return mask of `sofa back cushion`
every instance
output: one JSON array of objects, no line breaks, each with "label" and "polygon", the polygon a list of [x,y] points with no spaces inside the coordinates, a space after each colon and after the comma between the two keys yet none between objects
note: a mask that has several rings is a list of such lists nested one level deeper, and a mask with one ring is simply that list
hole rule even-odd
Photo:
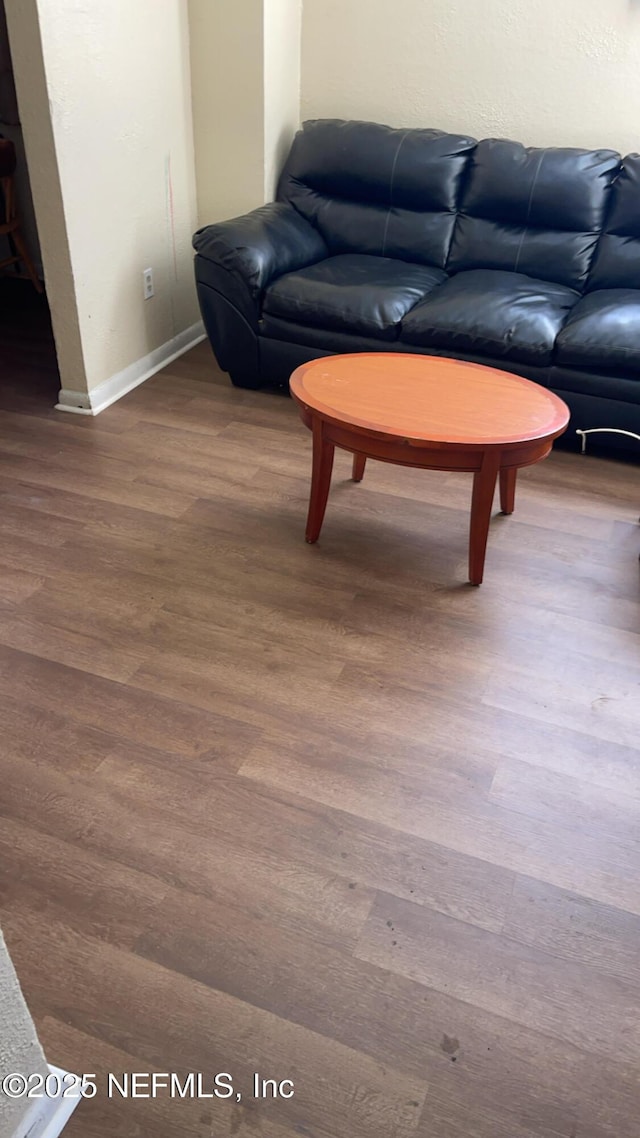
[{"label": "sofa back cushion", "polygon": [[332,254],[358,252],[444,267],[447,260],[466,167],[476,142],[472,138],[428,129],[397,129],[373,123],[337,120],[314,120],[306,122],[296,136],[279,184],[278,199],[290,203],[320,231]]},{"label": "sofa back cushion", "polygon": [[605,225],[605,230],[600,239],[589,283],[589,290],[622,288],[627,289],[640,289],[640,154],[632,154],[623,159],[622,167],[612,189],[611,209]]},{"label": "sofa back cushion", "polygon": [[527,148],[511,140],[488,139],[478,143],[473,154],[447,266],[449,272],[482,268],[508,270],[582,290],[585,286],[604,219],[611,185],[620,165],[620,155],[613,151],[560,148]]}]

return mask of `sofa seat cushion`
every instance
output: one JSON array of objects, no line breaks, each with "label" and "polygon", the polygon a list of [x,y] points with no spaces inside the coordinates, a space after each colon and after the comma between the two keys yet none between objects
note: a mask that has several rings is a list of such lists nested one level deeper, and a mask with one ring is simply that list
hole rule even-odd
[{"label": "sofa seat cushion", "polygon": [[591,293],[582,298],[573,310],[558,338],[556,356],[556,362],[560,365],[589,369],[635,371],[640,379],[640,289],[608,289]]},{"label": "sofa seat cushion", "polygon": [[345,254],[328,258],[313,265],[281,276],[266,290],[263,303],[263,313],[307,326],[338,330],[390,340],[397,338],[399,325],[403,317],[436,286],[447,278],[441,269],[381,257],[357,254]]},{"label": "sofa seat cushion", "polygon": [[413,309],[403,321],[400,340],[408,344],[446,349],[542,366],[550,364],[556,337],[579,298],[579,294],[565,286],[505,271],[473,270],[454,276]]}]

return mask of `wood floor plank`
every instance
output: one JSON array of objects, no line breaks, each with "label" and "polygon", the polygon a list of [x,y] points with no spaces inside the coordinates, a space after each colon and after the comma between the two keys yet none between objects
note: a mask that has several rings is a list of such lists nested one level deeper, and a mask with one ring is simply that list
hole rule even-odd
[{"label": "wood floor plank", "polygon": [[3,545],[8,545],[13,538],[27,538],[31,541],[49,547],[61,546],[75,536],[81,526],[72,520],[44,515],[37,516],[37,520],[33,519],[21,508],[5,500],[0,511],[0,539]]},{"label": "wood floor plank", "polygon": [[76,668],[70,668],[16,650],[0,647],[0,678],[8,698],[27,699],[44,710],[59,711],[63,694],[67,715],[80,726],[93,726],[107,730],[124,730],[141,742],[180,754],[193,755],[205,752],[216,753],[231,746],[237,747],[243,737],[246,743],[255,739],[255,731],[237,724],[233,726],[223,717],[197,711],[182,703],[143,693],[126,685],[109,681]]},{"label": "wood floor plank", "polygon": [[640,988],[640,917],[565,890],[560,890],[546,883],[528,877],[516,877],[502,931],[505,936],[542,949],[555,955],[589,964],[608,976],[615,976]]},{"label": "wood floor plank", "polygon": [[640,663],[634,668],[611,661],[601,660],[596,664],[568,651],[563,658],[565,666],[552,674],[531,665],[511,669],[508,675],[489,679],[482,700],[490,706],[520,712],[540,721],[584,731],[603,741],[633,747],[637,744],[640,700]]},{"label": "wood floor plank", "polygon": [[183,585],[173,586],[163,605],[165,611],[199,620],[215,627],[246,627],[251,620],[257,626],[272,631],[291,621],[290,633],[298,637],[300,629],[321,627],[325,624],[335,625],[341,636],[348,633],[347,616],[351,614],[356,588],[340,588],[331,584],[316,584],[289,577],[284,574],[247,565],[245,571],[249,585],[248,596],[239,596],[237,588],[237,566],[224,572],[223,566],[216,562],[216,589]]},{"label": "wood floor plank", "polygon": [[20,612],[41,623],[55,623],[110,638],[112,644],[125,645],[128,633],[132,641],[129,647],[131,652],[141,645],[141,638],[151,632],[154,622],[167,598],[172,594],[170,588],[163,588],[152,578],[147,578],[140,574],[130,574],[125,580],[115,579],[105,572],[87,579],[81,572],[65,574],[64,579],[50,579],[28,603],[20,607]]},{"label": "wood floor plank", "polygon": [[[211,770],[206,758],[201,767],[192,760],[177,767],[172,756],[120,742],[97,768],[95,776],[113,787],[121,786],[127,802],[139,813],[147,807],[152,817],[164,817],[185,827],[180,839],[185,842],[188,825],[193,833],[184,858],[178,853],[162,863],[162,871],[170,881],[172,869],[187,884],[182,868],[201,843],[200,833],[209,835],[211,842],[191,883],[194,891],[207,894],[207,882],[215,879],[214,867],[217,847],[224,848],[227,861],[231,864],[231,851],[240,845],[255,874],[256,863],[272,863],[272,874],[281,892],[289,879],[283,876],[283,868],[292,863],[304,888],[312,886],[312,870],[325,874],[328,880],[343,881],[343,898],[353,903],[355,891],[381,889],[497,931],[503,926],[514,881],[513,873],[482,860],[457,854],[450,846],[438,846],[336,809],[328,809],[288,793],[263,792],[252,779],[215,780],[215,808],[210,808],[206,800],[194,803],[193,779]],[[242,820],[250,811],[251,827],[242,829]],[[339,910],[338,919],[345,925],[346,913]],[[155,834],[150,848],[156,853]]]},{"label": "wood floor plank", "polygon": [[[65,1138],[130,1138],[150,1134],[155,1138],[209,1138],[228,1135],[232,1138],[255,1138],[257,1132],[263,1138],[296,1138],[302,1132],[299,1126],[294,1130],[274,1119],[264,1105],[249,1099],[240,1103],[187,1097],[164,1097],[160,1090],[157,1097],[122,1099],[117,1090],[108,1098],[109,1073],[114,1074],[122,1086],[122,1074],[144,1069],[148,1074],[164,1072],[162,1065],[141,1062],[136,1053],[125,1050],[125,1044],[115,1047],[54,1018],[45,1015],[39,1031],[46,1052],[56,1058],[56,1064],[66,1070],[78,1072],[87,1067],[88,1058],[99,1089],[95,1098],[83,1100],[64,1129]],[[203,1054],[201,1065],[205,1074],[211,1071],[209,1058]],[[185,1069],[177,1072],[184,1086],[189,1072]]]},{"label": "wood floor plank", "polygon": [[[426,1092],[423,1080],[412,1078],[372,1060],[365,1055],[258,1008],[155,965],[131,953],[98,942],[62,922],[43,920],[26,907],[13,902],[4,915],[8,944],[22,942],[22,975],[27,995],[39,1017],[53,1016],[119,1049],[135,1035],[137,1039],[136,1055],[146,1063],[157,1064],[159,1032],[163,1037],[162,1057],[169,1070],[201,1069],[205,1055],[210,1069],[232,1072],[236,1085],[249,1097],[255,1071],[264,1072],[264,1077],[289,1078],[295,1083],[294,1098],[269,1101],[263,1108],[286,1126],[307,1125],[312,1118],[318,1135],[332,1135],[338,1130],[357,1138],[386,1138],[389,1133],[402,1138],[414,1135]],[[27,938],[47,952],[48,966],[58,979],[54,990],[42,973],[41,963],[24,951]],[[110,991],[110,1012],[106,1017],[100,994],[86,973],[87,952],[91,955],[92,965]],[[172,1001],[171,1033],[166,1035],[166,1001]]]},{"label": "wood floor plank", "polygon": [[[636,611],[633,625],[624,630],[593,619],[590,611],[574,615],[532,605],[520,599],[516,604],[509,597],[493,595],[481,604],[470,603],[468,594],[445,590],[412,603],[409,597],[393,601],[380,589],[377,593],[358,591],[350,614],[353,627],[361,632],[382,634],[388,639],[406,642],[407,638],[432,652],[442,621],[453,638],[466,633],[469,644],[476,644],[484,654],[492,650],[500,658],[507,650],[513,659],[537,657],[540,645],[544,643],[545,654],[566,655],[568,647],[578,655],[636,666],[640,655],[640,615]],[[440,613],[437,626],[428,618],[436,607]]]},{"label": "wood floor plank", "polygon": [[0,613],[0,645],[27,653],[37,654],[41,658],[77,669],[83,670],[113,681],[124,682],[132,676],[140,665],[142,655],[127,651],[123,648],[115,651],[112,644],[107,644],[98,636],[62,627],[15,612],[10,614]]},{"label": "wood floor plank", "polygon": [[[588,613],[589,619],[625,630],[638,631],[637,579],[637,561],[638,542],[635,538],[625,542],[623,550],[612,548],[607,564],[591,559],[573,562],[568,566],[560,561],[553,561],[545,554],[538,555],[534,549],[526,552],[526,580],[520,573],[518,566],[522,566],[523,559],[516,546],[502,551],[493,564],[495,595],[508,595],[514,604],[532,604],[541,609],[581,617]],[[571,589],[563,587],[568,573],[572,579]]]},{"label": "wood floor plank", "polygon": [[[27,760],[59,773],[85,769],[92,772],[111,751],[115,744],[114,736],[90,724],[81,725],[72,721],[64,709],[44,708],[23,698],[19,701],[7,702],[2,709],[2,731],[0,735],[0,755],[3,759],[16,761]],[[9,776],[9,770],[3,766],[3,776],[7,787]]]},{"label": "wood floor plank", "polygon": [[638,816],[640,812],[640,793],[622,793],[615,789],[594,785],[577,777],[570,777],[534,764],[522,762],[517,759],[504,759],[499,763],[490,791],[490,799],[505,808],[553,824],[557,822],[562,825],[567,817],[571,816],[574,829],[579,832],[626,837],[633,841],[638,838]]},{"label": "wood floor plank", "polygon": [[[352,947],[371,905],[374,891],[365,883],[355,881],[341,862],[324,867],[293,857],[285,842],[276,848],[245,839],[240,804],[224,791],[229,776],[228,767],[215,761],[208,772],[206,761],[183,764],[194,768],[189,775],[183,771],[180,786],[176,786],[176,756],[156,754],[154,763],[146,749],[144,768],[135,763],[136,749],[127,743],[120,757],[117,749],[94,773],[76,769],[73,782],[40,764],[4,762],[5,780],[0,809],[5,816],[78,847],[79,858],[88,851],[135,869],[163,882],[216,901],[223,909],[228,896],[250,912],[288,929],[305,930],[320,944],[342,944]],[[220,811],[228,811],[229,823],[222,826],[222,841],[216,819]],[[207,792],[199,790],[207,772]]]},{"label": "wood floor plank", "polygon": [[[463,1107],[458,1103],[453,1104],[441,1103],[434,1104],[430,1102],[424,1122],[418,1129],[418,1138],[475,1138],[476,1134],[490,1133],[493,1138],[563,1138],[566,1134],[570,1135],[577,1124],[570,1122],[570,1130],[550,1129],[543,1125],[534,1117],[530,1125],[523,1121],[516,1115],[507,1115],[503,1112],[498,1113],[491,1108]],[[586,1138],[597,1138],[603,1131],[595,1131],[588,1122],[589,1129],[582,1128],[579,1134],[584,1134]]]},{"label": "wood floor plank", "polygon": [[633,1116],[637,1092],[637,1068],[626,1062],[622,1050],[613,1062],[604,1062],[601,1056],[590,1056],[551,1037],[497,1018],[492,1019],[473,1006],[453,1003],[449,1032],[441,1038],[443,1063],[430,1069],[429,1093],[419,1129],[420,1138],[447,1138],[452,1134],[459,1138],[495,1138],[565,1138],[573,1133],[582,1138],[633,1138],[638,1128]]},{"label": "wood floor plank", "polygon": [[[640,852],[635,838],[609,834],[605,843],[600,836],[576,830],[568,817],[562,827],[527,817],[491,803],[483,793],[477,794],[461,780],[462,792],[451,797],[445,780],[433,779],[426,792],[417,776],[397,776],[393,769],[386,770],[382,762],[377,769],[361,757],[329,779],[317,765],[298,752],[294,757],[257,747],[238,768],[240,774],[270,787],[285,788],[325,805],[337,807],[374,821],[524,874],[531,873],[559,886],[640,914],[638,883]],[[408,716],[409,693],[395,688],[390,699],[377,692],[375,700],[379,712],[388,720],[394,707],[396,720]],[[412,733],[417,724],[428,735],[428,706],[411,726]],[[354,703],[358,698],[355,686],[349,689]],[[374,702],[367,704],[372,715]]]},{"label": "wood floor plank", "polygon": [[[359,1040],[372,1055],[388,1055],[391,1047],[401,1067],[427,1076],[428,1090],[424,1114],[430,1123],[445,1115],[452,1129],[466,1119],[506,1135],[509,1123],[517,1133],[517,1117],[535,1120],[535,1133],[569,1133],[569,1120],[579,1120],[584,1133],[599,1138],[630,1137],[634,1132],[624,1122],[638,1086],[634,1066],[620,1061],[610,1065],[544,1035],[490,1015],[478,1009],[384,971],[341,958],[339,966],[321,950],[314,956],[315,966],[309,970],[306,989],[295,962],[295,938],[288,950],[276,940],[245,941],[247,923],[237,915],[229,934],[220,925],[225,915],[209,910],[217,923],[201,941],[189,940],[188,925],[176,919],[173,929],[165,922],[157,927],[158,941],[148,935],[145,951],[188,974],[211,979],[228,990],[241,985],[246,995],[253,993],[259,1003],[279,1002],[282,1009],[353,1045]],[[121,1056],[104,1067],[108,1070],[148,1069],[148,1064]],[[66,1050],[49,1052],[75,1071],[84,1065]],[[92,1034],[91,1042],[84,1040],[84,1055],[100,1053],[105,1045]],[[595,1108],[587,1113],[583,1101],[585,1084],[592,1087]],[[185,916],[186,897],[182,898],[176,917]],[[508,1086],[504,1085],[503,1072],[509,1070]]]},{"label": "wood floor plank", "polygon": [[[172,895],[168,904],[176,918],[173,928],[158,920],[150,921],[148,930],[136,941],[137,953],[174,971],[178,971],[212,988],[247,999],[252,1005],[276,1012],[290,1020],[368,1055],[384,1065],[392,1048],[395,1066],[406,1074],[428,1080],[430,1060],[439,1059],[436,1034],[431,1024],[427,1030],[425,1015],[429,998],[422,987],[358,959],[341,949],[314,943],[300,933],[282,930],[263,922],[261,927],[252,916],[230,905],[228,913],[185,893],[178,897]],[[195,940],[189,933],[196,907],[202,934]]]},{"label": "wood floor plank", "polygon": [[[151,808],[156,816],[161,812],[212,835],[224,849],[231,867],[241,821],[249,806],[252,811],[252,829],[242,836],[241,847],[255,874],[255,861],[261,857],[282,891],[287,885],[282,871],[290,858],[302,883],[313,886],[312,868],[327,875],[327,881],[343,881],[343,901],[353,902],[363,888],[366,894],[385,883],[392,892],[496,930],[502,927],[513,885],[513,873],[472,858],[457,856],[450,848],[433,846],[382,826],[358,824],[345,812],[317,809],[288,795],[285,802],[271,795],[259,796],[252,780],[217,780],[211,808],[205,799],[195,810],[191,800],[192,763],[176,768],[165,755],[162,770],[156,763],[151,770],[146,753],[138,762],[129,745],[122,745],[95,770],[98,778],[119,780],[130,801],[139,801],[138,809]],[[338,916],[346,928],[347,914],[343,910]]]},{"label": "wood floor plank", "polygon": [[[428,729],[416,734],[417,739],[428,738],[429,748],[449,743],[465,754],[472,750],[482,750],[497,756],[516,755],[520,760],[615,791],[636,796],[640,790],[640,764],[637,747],[608,741],[605,750],[600,739],[591,735],[586,721],[578,727],[563,727],[530,719],[522,712],[487,706],[450,690],[429,703]],[[432,651],[441,652],[439,641],[454,626],[457,635],[458,616],[448,615],[445,623],[425,619],[423,626],[407,606],[390,604],[385,615],[383,599],[357,594],[350,606],[348,627],[354,627],[361,636],[373,633],[377,625],[387,644],[389,658],[393,661],[404,650],[400,648],[409,636],[430,660]],[[369,705],[368,692],[360,682],[352,685],[351,710],[355,714],[358,703]],[[476,641],[474,631],[475,617],[471,614],[467,619],[470,640],[479,652],[489,651],[480,634]],[[415,712],[411,723],[405,716],[404,737],[412,736],[414,724],[420,732],[421,724]],[[603,654],[599,625],[594,625],[594,655]],[[622,633],[620,637],[622,657],[632,636]],[[494,610],[491,635],[505,637],[504,625],[496,631]],[[520,634],[511,630],[506,647],[511,662],[512,637]],[[341,687],[349,682],[349,670],[341,674]],[[634,667],[636,662],[631,645],[629,649]],[[388,714],[384,722],[388,728],[392,717]],[[514,610],[514,621],[519,629],[520,622]],[[496,665],[499,658],[494,645]],[[611,629],[611,637],[619,630]],[[357,680],[363,677],[359,670]]]},{"label": "wood floor plank", "polygon": [[47,578],[24,571],[0,565],[0,600],[14,604],[19,603],[39,590]]},{"label": "wood floor plank", "polygon": [[[640,1061],[640,986],[612,978],[592,967],[562,960],[540,949],[482,930],[396,898],[379,895],[365,926],[355,952],[360,958],[450,994],[456,998],[538,1030],[572,1045],[580,1045],[594,1054],[611,1055],[616,1047],[623,1047],[630,1062]],[[588,1004],[577,998],[579,993],[589,993]]]},{"label": "wood floor plank", "polygon": [[95,855],[85,849],[80,859],[74,846],[33,830],[23,823],[4,818],[0,832],[0,895],[3,911],[10,913],[13,903],[28,904],[43,917],[56,917],[62,909],[67,918],[90,929],[92,936],[115,941],[121,947],[133,948],[147,926],[151,923],[154,910],[164,911],[164,903],[169,890],[165,884],[150,876]]},{"label": "wood floor plank", "polygon": [[[342,660],[323,657],[317,650],[303,655],[291,645],[265,636],[240,636],[236,633],[208,628],[186,618],[167,615],[164,620],[155,621],[155,632],[159,649],[158,659],[143,663],[134,675],[133,684],[145,688],[147,676],[169,669],[175,673],[177,690],[183,675],[188,686],[195,685],[199,676],[205,686],[204,706],[217,710],[224,706],[225,695],[234,708],[241,699],[263,701],[268,705],[272,700],[303,714],[305,699],[319,699],[345,665]],[[290,687],[288,678],[295,673],[297,685]],[[158,683],[157,690],[161,692],[164,684]]]},{"label": "wood floor plank", "polygon": [[179,517],[193,504],[194,498],[165,487],[160,490],[132,480],[91,477],[90,473],[83,477],[80,485],[77,477],[63,467],[39,463],[32,460],[4,456],[1,463],[4,482],[4,487],[0,494],[0,501],[64,517],[86,520],[90,517],[109,517],[109,505],[112,517],[118,511],[133,509],[157,513],[165,517]]}]

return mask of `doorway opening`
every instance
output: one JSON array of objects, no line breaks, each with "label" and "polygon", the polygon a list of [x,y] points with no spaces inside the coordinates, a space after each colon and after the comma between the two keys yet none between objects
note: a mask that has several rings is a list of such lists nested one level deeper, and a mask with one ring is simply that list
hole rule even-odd
[{"label": "doorway opening", "polygon": [[[4,184],[5,194],[0,193],[0,228],[6,221],[8,212],[17,214],[20,227],[17,234],[0,232],[0,264],[17,256],[18,260],[0,268],[0,406],[3,410],[26,411],[54,404],[60,384],[55,345],[46,293],[42,284],[40,293],[29,276],[28,266],[21,254],[23,249],[30,260],[39,281],[43,282],[43,275],[37,225],[32,198],[21,123],[17,101],[4,0],[0,0],[0,139],[6,140],[5,155],[15,154],[15,171]],[[8,205],[10,196],[15,201]]]}]

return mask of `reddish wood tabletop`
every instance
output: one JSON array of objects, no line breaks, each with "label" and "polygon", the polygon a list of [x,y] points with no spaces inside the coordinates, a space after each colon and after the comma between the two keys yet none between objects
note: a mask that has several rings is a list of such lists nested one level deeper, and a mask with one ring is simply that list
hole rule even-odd
[{"label": "reddish wood tabletop", "polygon": [[564,432],[569,420],[569,409],[555,394],[525,378],[482,365],[440,357],[381,352],[324,357],[298,367],[290,379],[291,394],[299,405],[303,421],[313,432],[313,469],[306,539],[313,544],[320,534],[329,491],[335,446],[354,452],[353,480],[361,481],[367,457],[413,467],[474,472],[470,523],[469,576],[472,584],[481,584],[495,484],[499,473],[502,513],[513,512],[517,468],[538,462],[550,452],[554,439]]}]

